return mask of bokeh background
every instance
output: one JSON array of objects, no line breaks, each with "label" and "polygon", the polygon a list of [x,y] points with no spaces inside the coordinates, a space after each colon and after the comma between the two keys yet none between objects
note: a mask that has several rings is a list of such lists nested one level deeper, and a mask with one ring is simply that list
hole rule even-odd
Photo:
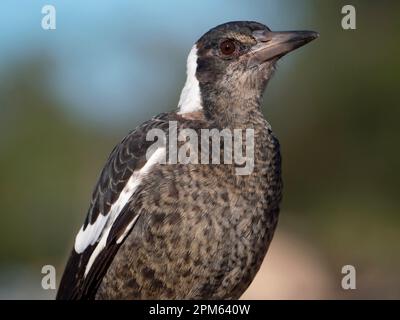
[{"label": "bokeh background", "polygon": [[[110,150],[129,130],[157,113],[175,109],[185,78],[186,56],[192,45],[204,32],[218,24],[232,20],[255,20],[267,24],[274,30],[312,29],[320,32],[321,38],[282,59],[265,95],[264,112],[281,142],[283,155],[284,195],[280,223],[269,253],[256,279],[244,297],[257,299],[400,298],[400,185],[400,124],[399,86],[400,82],[400,3],[396,1],[320,1],[316,0],[242,1],[77,1],[45,1],[1,0],[0,8],[0,298],[43,299],[54,297],[55,291],[41,289],[41,267],[47,264],[56,265],[59,279],[74,238],[85,216],[93,186]],[[57,30],[46,31],[41,28],[41,9],[44,4],[53,4],[57,11]],[[357,31],[341,29],[341,7],[346,4],[353,4],[357,11]],[[357,289],[346,291],[341,288],[341,267],[348,264],[354,265],[357,272]]]}]

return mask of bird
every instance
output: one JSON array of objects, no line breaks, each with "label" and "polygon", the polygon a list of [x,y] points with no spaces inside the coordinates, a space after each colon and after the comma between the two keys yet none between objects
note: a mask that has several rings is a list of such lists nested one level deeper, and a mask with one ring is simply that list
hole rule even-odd
[{"label": "bird", "polygon": [[[277,226],[282,194],[282,185],[280,145],[261,109],[264,91],[276,68],[278,60],[283,56],[317,38],[319,33],[311,31],[272,31],[266,25],[252,21],[233,21],[216,26],[201,36],[191,49],[187,59],[187,76],[176,110],[159,114],[135,128],[112,150],[95,187],[86,218],[77,235],[60,283],[56,298],[60,300],[155,299],[238,299],[249,286],[261,266]],[[163,161],[173,150],[148,138],[150,132],[162,133],[171,141],[174,137],[170,124],[175,124],[178,135],[186,130],[200,135],[205,129],[216,132],[240,130],[241,137],[247,129],[253,133],[253,156],[252,169],[247,174],[237,173],[244,163],[236,163]],[[217,143],[217,157],[222,156],[230,144],[224,140]],[[204,148],[205,160],[210,160],[209,148]],[[184,142],[179,140],[177,145],[182,146]],[[238,150],[247,147],[244,143]],[[148,150],[154,148],[150,156]]]}]

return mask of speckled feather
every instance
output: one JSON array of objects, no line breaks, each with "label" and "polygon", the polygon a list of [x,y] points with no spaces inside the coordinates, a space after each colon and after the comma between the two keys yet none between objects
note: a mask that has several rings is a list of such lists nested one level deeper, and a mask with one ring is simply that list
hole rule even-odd
[{"label": "speckled feather", "polygon": [[[261,121],[255,128],[256,134],[256,145],[264,147],[255,150],[255,168],[250,176],[235,176],[235,165],[161,165],[154,169],[144,182],[139,199],[131,202],[131,210],[140,214],[139,218],[130,234],[119,250],[104,277],[95,298],[107,299],[238,299],[250,283],[258,270],[267,250],[277,223],[281,195],[280,162],[279,145],[265,121]],[[182,127],[194,127],[192,123],[181,122]]]}]

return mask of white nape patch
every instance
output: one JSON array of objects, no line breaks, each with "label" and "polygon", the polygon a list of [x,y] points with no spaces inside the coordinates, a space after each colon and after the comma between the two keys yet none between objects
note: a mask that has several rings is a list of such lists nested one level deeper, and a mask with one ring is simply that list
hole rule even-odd
[{"label": "white nape patch", "polygon": [[[87,275],[97,256],[106,246],[108,236],[114,223],[122,210],[128,202],[144,178],[151,170],[154,165],[161,162],[165,158],[166,150],[165,148],[159,148],[150,157],[142,168],[133,172],[127,183],[121,192],[118,198],[112,205],[106,216],[106,223],[98,223],[100,215],[91,228],[89,224],[84,232],[83,229],[79,232],[75,242],[75,249],[78,253],[82,253],[86,249],[88,245],[85,248],[84,244],[94,244],[99,240],[97,245],[91,255],[85,270],[85,276]],[[119,244],[132,228],[137,218],[137,215],[129,224],[126,228],[123,234],[117,241]],[[96,232],[89,234],[84,234],[87,230],[91,231],[95,230]],[[102,228],[99,232],[98,228],[102,224]],[[98,227],[93,227],[95,224]],[[81,250],[78,252],[77,249]]]},{"label": "white nape patch", "polygon": [[196,76],[197,64],[197,47],[198,46],[194,45],[191,50],[188,56],[187,61],[187,78],[184,87],[181,92],[180,99],[178,105],[178,114],[181,114],[198,111],[202,110],[202,106],[200,90],[199,82]]}]

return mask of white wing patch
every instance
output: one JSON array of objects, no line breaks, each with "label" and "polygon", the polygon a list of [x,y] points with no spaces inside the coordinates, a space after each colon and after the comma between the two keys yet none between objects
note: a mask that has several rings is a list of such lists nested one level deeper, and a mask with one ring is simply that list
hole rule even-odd
[{"label": "white wing patch", "polygon": [[198,46],[194,45],[191,50],[188,56],[187,61],[187,78],[184,87],[181,92],[180,99],[178,105],[179,110],[178,114],[188,113],[202,110],[202,106],[200,90],[199,82],[196,76],[197,64],[197,58],[198,60],[197,51],[197,47]]},{"label": "white wing patch", "polygon": [[75,242],[74,248],[77,253],[81,253],[90,245],[94,245],[98,239],[104,228],[110,216],[109,214],[105,215],[99,214],[95,222],[92,224],[89,223],[84,230],[82,226],[79,232],[76,237]]},{"label": "white wing patch", "polygon": [[[94,245],[97,241],[98,243],[91,255],[85,270],[85,276],[86,276],[99,253],[105,248],[110,230],[122,210],[128,202],[142,181],[144,176],[148,174],[153,166],[158,163],[162,162],[166,154],[166,148],[158,148],[151,156],[140,170],[134,171],[116,201],[112,204],[108,213],[104,216],[100,214],[94,223],[87,225],[86,229],[81,228],[75,240],[75,244],[74,248],[77,253],[82,253],[90,245]],[[133,226],[138,216],[135,216],[126,228],[122,236],[117,241],[118,244],[123,240]]]}]

